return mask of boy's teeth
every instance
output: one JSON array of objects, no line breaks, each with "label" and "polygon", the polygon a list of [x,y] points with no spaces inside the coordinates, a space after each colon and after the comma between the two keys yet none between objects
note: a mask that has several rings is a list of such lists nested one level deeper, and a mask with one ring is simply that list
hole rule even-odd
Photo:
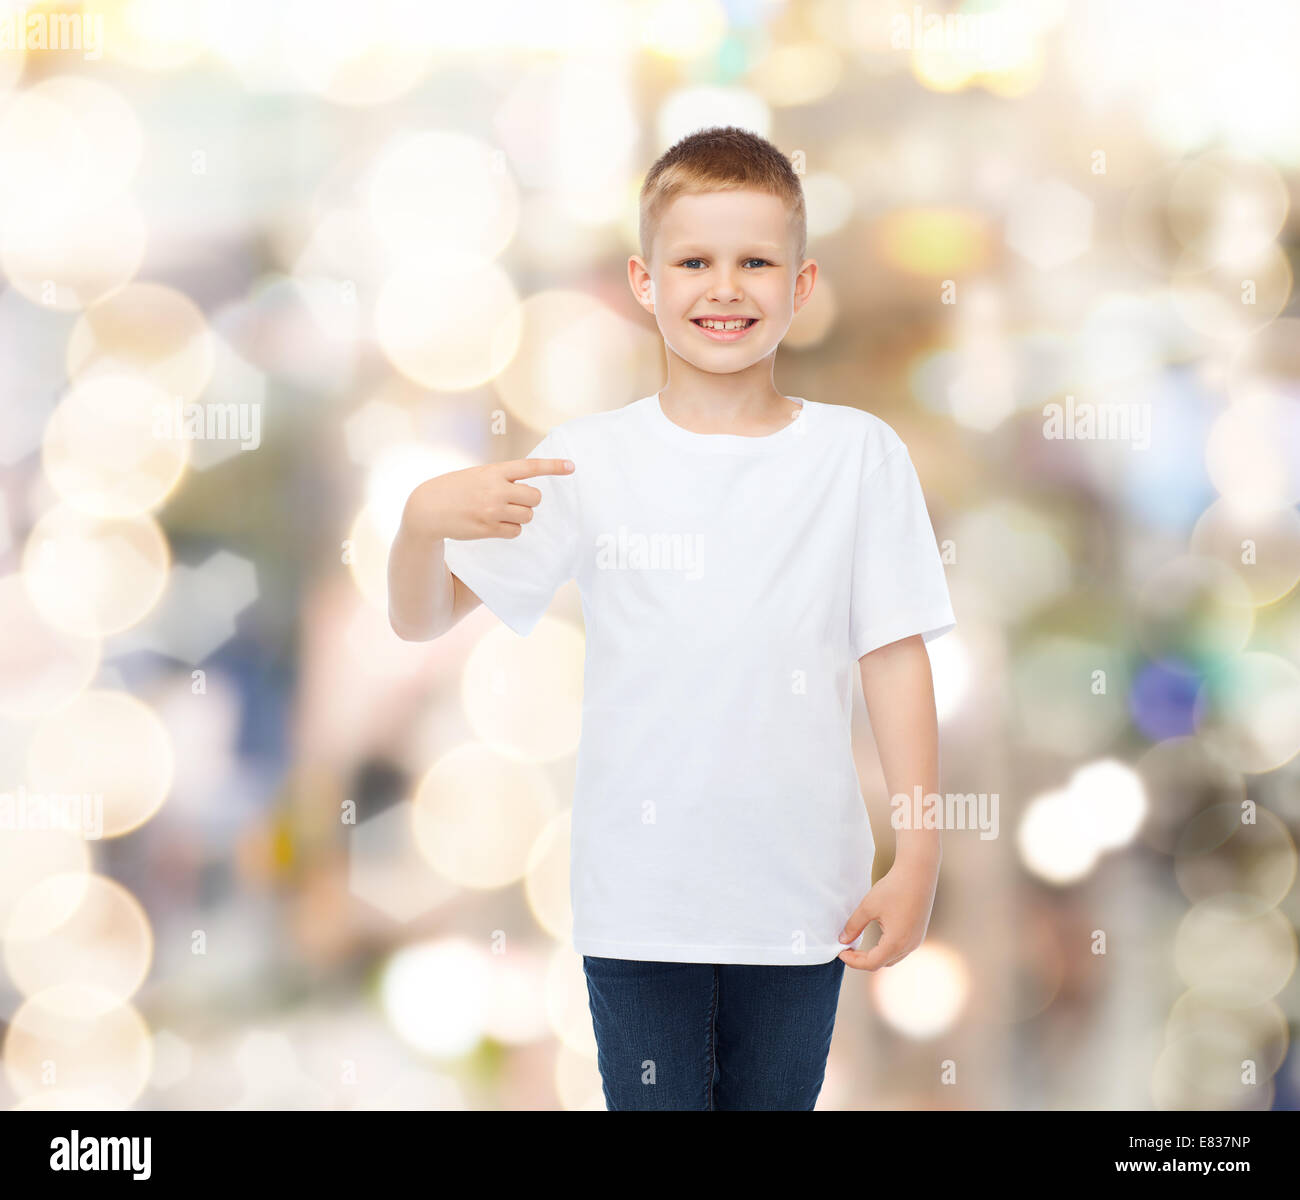
[{"label": "boy's teeth", "polygon": [[720,321],[711,321],[703,318],[699,323],[706,328],[718,330],[730,330],[743,328],[749,323],[748,319],[738,319],[724,322]]}]

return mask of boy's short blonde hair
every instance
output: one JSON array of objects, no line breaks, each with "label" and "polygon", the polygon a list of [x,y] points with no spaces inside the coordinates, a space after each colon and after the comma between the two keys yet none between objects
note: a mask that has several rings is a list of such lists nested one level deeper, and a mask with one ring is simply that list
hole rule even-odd
[{"label": "boy's short blonde hair", "polygon": [[639,234],[643,257],[648,263],[654,234],[664,211],[679,195],[734,190],[752,190],[776,195],[784,202],[789,213],[797,249],[797,265],[805,259],[807,244],[806,210],[802,185],[789,160],[768,139],[732,125],[703,129],[686,136],[661,155],[648,172],[641,189],[639,207]]}]

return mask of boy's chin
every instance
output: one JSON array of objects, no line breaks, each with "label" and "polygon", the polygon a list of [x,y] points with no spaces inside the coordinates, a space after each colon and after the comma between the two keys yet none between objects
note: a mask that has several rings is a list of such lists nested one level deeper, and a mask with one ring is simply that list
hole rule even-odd
[{"label": "boy's chin", "polygon": [[674,345],[665,338],[665,345],[679,359],[705,373],[720,375],[734,374],[751,366],[766,356],[747,351],[743,353],[726,345],[713,348],[706,348],[702,351],[697,347],[686,349]]}]

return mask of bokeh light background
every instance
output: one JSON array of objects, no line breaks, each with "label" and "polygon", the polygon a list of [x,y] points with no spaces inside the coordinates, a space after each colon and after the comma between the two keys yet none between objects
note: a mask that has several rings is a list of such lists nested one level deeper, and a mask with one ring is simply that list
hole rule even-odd
[{"label": "bokeh light background", "polygon": [[[820,278],[777,359],[782,391],[877,412],[907,440],[926,490],[960,624],[931,648],[942,726],[942,791],[997,796],[998,836],[951,830],[928,941],[879,976],[847,971],[821,1108],[1297,1108],[1296,833],[1300,812],[1300,324],[1293,295],[1300,157],[1300,9],[1288,1],[908,4],[755,0],[258,1],[2,4],[0,21],[85,17],[86,44],[55,50],[19,25],[0,56],[0,788],[10,799],[0,838],[2,1103],[18,1107],[602,1108],[581,961],[568,945],[568,815],[580,718],[583,621],[576,584],[565,585],[534,635],[521,640],[482,609],[435,643],[402,643],[386,623],[386,555],[407,493],[427,475],[522,454],[560,420],[629,403],[663,383],[662,343],[625,284],[641,177],[656,155],[692,128],[734,122],[768,135],[799,163]],[[859,694],[854,740],[884,872],[893,850],[885,788]],[[18,796],[94,796],[102,832],[19,817]]]}]

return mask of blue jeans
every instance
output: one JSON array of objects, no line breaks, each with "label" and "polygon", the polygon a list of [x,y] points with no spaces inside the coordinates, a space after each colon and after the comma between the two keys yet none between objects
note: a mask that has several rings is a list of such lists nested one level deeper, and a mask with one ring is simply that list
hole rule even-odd
[{"label": "blue jeans", "polygon": [[800,966],[690,963],[630,960],[582,956],[605,1096],[608,1110],[812,1110],[822,1086],[845,963],[837,957],[826,963]]}]

